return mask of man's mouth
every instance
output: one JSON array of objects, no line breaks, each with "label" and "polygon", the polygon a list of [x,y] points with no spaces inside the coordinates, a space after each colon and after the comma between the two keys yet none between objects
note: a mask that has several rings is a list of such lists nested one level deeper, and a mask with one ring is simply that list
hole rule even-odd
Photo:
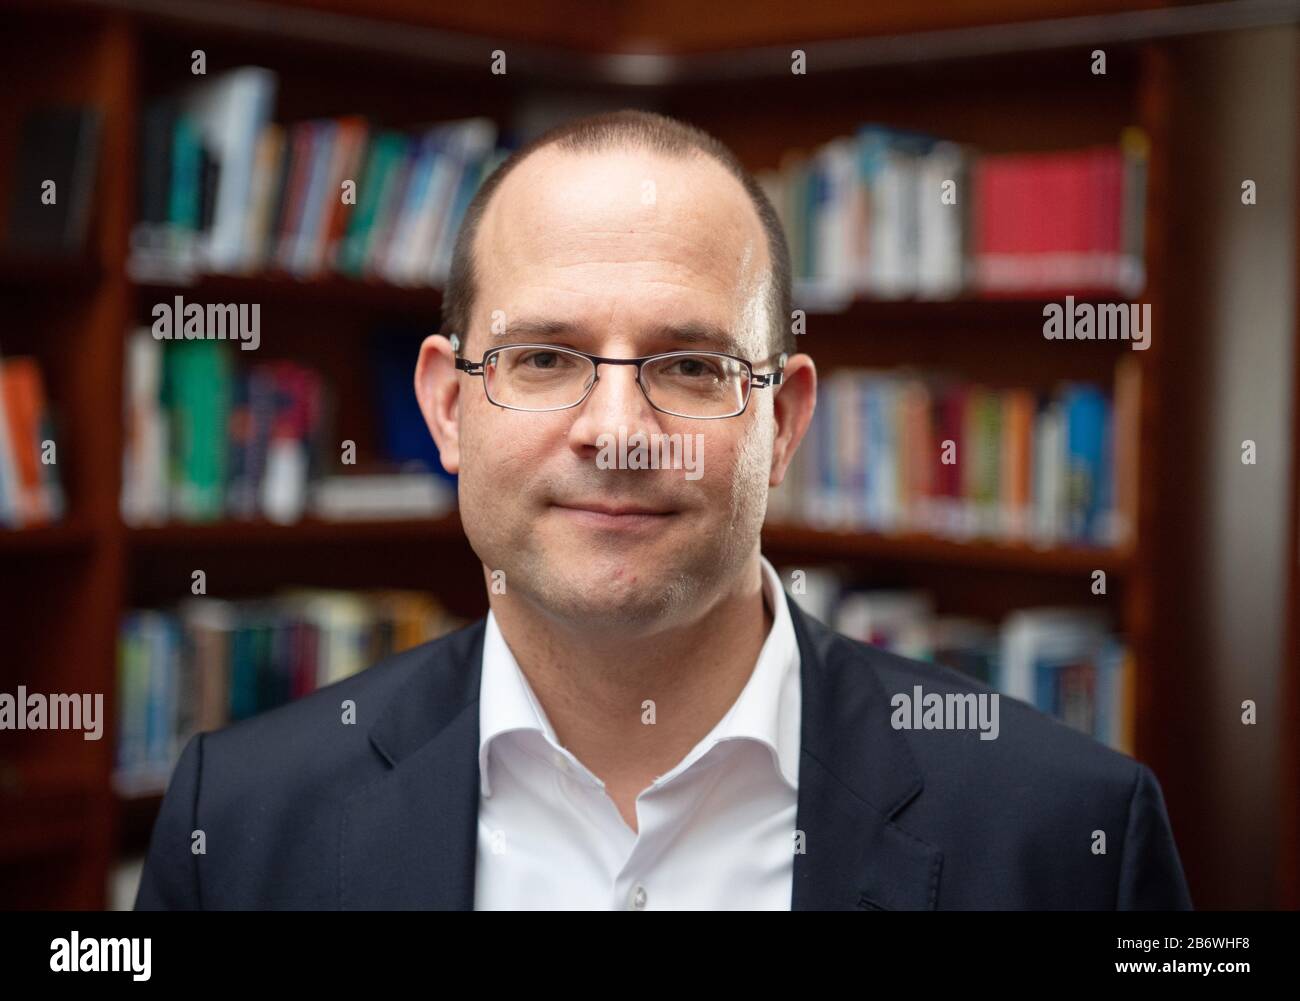
[{"label": "man's mouth", "polygon": [[552,506],[566,517],[595,528],[606,529],[643,529],[661,526],[677,513],[673,510],[644,504],[593,500],[589,501],[555,502]]}]

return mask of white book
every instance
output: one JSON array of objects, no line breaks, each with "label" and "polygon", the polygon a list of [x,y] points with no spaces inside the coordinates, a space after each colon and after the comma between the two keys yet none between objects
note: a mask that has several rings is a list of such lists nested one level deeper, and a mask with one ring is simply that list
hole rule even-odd
[{"label": "white book", "polygon": [[[918,237],[917,292],[922,298],[940,299],[955,297],[963,288],[963,214],[968,192],[965,182],[965,158],[961,147],[954,143],[940,142],[918,161],[917,203]],[[955,203],[944,203],[945,183],[952,180]]]},{"label": "white book", "polygon": [[245,228],[258,137],[269,120],[277,84],[276,74],[266,68],[244,67],[220,75],[196,85],[181,99],[182,110],[193,117],[204,143],[219,163],[212,228],[202,240],[201,251],[207,266],[214,271],[240,271],[251,248],[246,245]]},{"label": "white book", "polygon": [[1109,632],[1107,615],[1103,612],[1086,609],[1050,607],[1018,610],[1007,617],[1001,629],[998,686],[1004,694],[1035,705],[1035,666],[1042,660],[1060,661],[1093,656],[1103,645]]},{"label": "white book", "polygon": [[124,403],[125,439],[120,503],[123,520],[131,526],[162,523],[168,516],[166,475],[168,427],[160,402],[163,356],[163,344],[154,338],[150,329],[145,327],[132,332],[127,342]]},{"label": "white book", "polygon": [[776,569],[784,587],[799,608],[825,624],[830,624],[834,615],[841,588],[841,580],[834,571],[824,568],[811,567],[805,568],[784,567]]},{"label": "white book", "polygon": [[819,151],[815,162],[827,182],[827,197],[818,205],[813,223],[814,259],[818,283],[830,294],[851,298],[853,282],[853,240],[851,207],[854,194],[856,167],[855,145],[849,138],[833,140]]},{"label": "white book", "polygon": [[915,212],[915,158],[895,146],[886,152],[872,192],[871,249],[870,275],[872,293],[882,298],[899,298],[912,294],[916,288],[915,271],[914,234],[910,233]]},{"label": "white book", "polygon": [[906,656],[919,658],[928,656],[934,613],[932,598],[924,592],[879,590],[860,592],[849,592],[841,597],[833,626],[835,630],[851,638],[878,646]]}]

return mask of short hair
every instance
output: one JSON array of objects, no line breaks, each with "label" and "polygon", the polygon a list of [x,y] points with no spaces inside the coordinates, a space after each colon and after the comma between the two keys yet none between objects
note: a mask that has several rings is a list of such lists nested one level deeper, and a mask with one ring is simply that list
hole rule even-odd
[{"label": "short hair", "polygon": [[474,245],[479,226],[492,196],[508,175],[531,154],[550,145],[567,152],[593,152],[611,149],[641,149],[681,158],[704,154],[723,166],[745,189],[765,231],[769,251],[770,273],[765,303],[773,357],[781,353],[796,354],[795,339],[789,323],[793,301],[790,256],[784,228],[770,200],[755,178],[723,143],[699,128],[667,116],[642,110],[626,109],[576,118],[549,129],[510,154],[482,184],[467,207],[454,246],[448,281],[443,298],[443,333],[458,333],[462,351],[467,338],[477,290],[478,272],[474,255]]}]

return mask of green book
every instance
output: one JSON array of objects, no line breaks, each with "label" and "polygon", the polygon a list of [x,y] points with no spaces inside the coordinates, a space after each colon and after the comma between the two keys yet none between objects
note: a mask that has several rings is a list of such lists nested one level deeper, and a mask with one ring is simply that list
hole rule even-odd
[{"label": "green book", "polygon": [[229,355],[224,342],[208,340],[174,342],[167,346],[164,365],[170,411],[172,451],[169,473],[176,510],[181,519],[197,521],[216,520],[224,515],[224,490],[228,449],[227,432],[231,378]]},{"label": "green book", "polygon": [[386,132],[378,135],[370,144],[359,190],[357,204],[349,220],[349,224],[340,249],[338,267],[345,274],[359,276],[362,272],[371,235],[387,187],[393,183],[394,169],[403,159],[406,147],[405,137],[399,133]]}]

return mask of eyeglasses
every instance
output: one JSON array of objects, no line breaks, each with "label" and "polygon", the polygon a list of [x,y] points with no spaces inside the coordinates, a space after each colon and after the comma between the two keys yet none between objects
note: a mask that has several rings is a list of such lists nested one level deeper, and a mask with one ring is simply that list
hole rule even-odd
[{"label": "eyeglasses", "polygon": [[482,377],[489,402],[504,408],[538,413],[572,408],[584,402],[599,379],[598,365],[635,365],[637,382],[650,405],[659,412],[696,419],[719,419],[737,416],[746,410],[751,389],[779,386],[788,354],[780,352],[777,371],[756,375],[749,360],[718,352],[674,351],[636,358],[609,358],[546,344],[513,344],[492,348],[479,363],[459,357],[460,336],[451,334],[457,370]]}]

